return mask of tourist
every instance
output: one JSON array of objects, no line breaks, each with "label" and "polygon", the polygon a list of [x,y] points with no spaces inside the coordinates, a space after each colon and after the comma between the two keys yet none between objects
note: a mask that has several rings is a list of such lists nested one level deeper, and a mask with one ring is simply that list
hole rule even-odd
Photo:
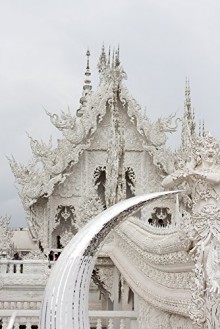
[{"label": "tourist", "polygon": [[54,261],[54,250],[53,252],[52,249],[48,255],[48,260],[50,261]]},{"label": "tourist", "polygon": [[[15,261],[22,260],[22,258],[21,258],[18,252],[16,252],[13,257],[12,260],[17,260]],[[15,263],[13,267],[13,272],[16,273],[17,269],[17,267]],[[23,264],[20,264],[20,273],[23,273]]]},{"label": "tourist", "polygon": [[54,260],[54,251],[51,250],[49,254],[48,255],[49,264],[48,267],[51,268],[51,262],[55,261]]}]

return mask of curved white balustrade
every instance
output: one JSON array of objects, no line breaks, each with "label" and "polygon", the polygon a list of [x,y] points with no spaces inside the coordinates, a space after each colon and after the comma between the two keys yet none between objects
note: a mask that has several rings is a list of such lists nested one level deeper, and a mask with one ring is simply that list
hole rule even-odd
[{"label": "curved white balustrade", "polygon": [[109,208],[88,222],[73,238],[63,251],[52,271],[46,287],[42,304],[40,320],[40,329],[89,329],[88,310],[88,303],[89,287],[91,276],[100,247],[107,234],[117,225],[127,218],[127,216],[133,214],[148,203],[152,201],[167,195],[176,193],[179,191],[171,191],[167,192],[159,192],[141,196],[137,196],[123,201]]}]

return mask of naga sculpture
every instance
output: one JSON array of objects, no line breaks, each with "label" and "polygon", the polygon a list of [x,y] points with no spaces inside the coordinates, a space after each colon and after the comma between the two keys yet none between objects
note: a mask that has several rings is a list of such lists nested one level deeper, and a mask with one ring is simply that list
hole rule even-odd
[{"label": "naga sculpture", "polygon": [[[187,238],[192,241],[192,248],[191,253],[195,263],[194,272],[195,279],[194,282],[194,288],[192,294],[192,303],[189,310],[191,317],[200,328],[220,328],[220,277],[217,264],[220,264],[220,254],[219,252],[220,246],[220,170],[219,155],[220,157],[220,145],[208,132],[204,136],[194,137],[192,145],[192,150],[191,159],[185,165],[168,176],[163,180],[162,185],[166,188],[183,185],[188,190],[186,193],[191,201],[184,205],[186,210],[182,209],[182,214],[183,218],[182,227],[185,232]],[[209,312],[210,304],[216,308],[216,312]]]},{"label": "naga sculpture", "polygon": [[55,184],[64,182],[66,175],[59,174],[51,178],[50,174],[46,173],[35,167],[36,165],[36,160],[34,160],[26,166],[20,164],[16,162],[14,158],[9,159],[10,166],[15,177],[17,182],[20,186],[19,194],[22,200],[25,209],[27,209],[33,205],[37,200],[41,196],[46,197],[50,196],[54,189]]},{"label": "naga sculpture", "polygon": [[180,119],[178,118],[176,118],[175,123],[176,124],[172,125],[172,121],[175,116],[175,113],[173,116],[172,114],[167,117],[162,119],[163,118],[159,118],[156,122],[151,125],[151,128],[149,132],[149,139],[152,144],[153,145],[158,147],[164,145],[165,145],[166,141],[167,141],[167,137],[166,133],[168,132],[171,133],[176,131],[178,126],[178,121],[180,121]]},{"label": "naga sculpture", "polygon": [[51,137],[48,146],[46,143],[37,141],[30,136],[28,136],[30,140],[30,144],[33,154],[36,159],[36,161],[41,161],[45,170],[46,173],[52,177],[56,175],[58,175],[65,169],[66,165],[65,159],[62,154],[59,150],[58,148],[54,150],[52,150],[52,141]]}]

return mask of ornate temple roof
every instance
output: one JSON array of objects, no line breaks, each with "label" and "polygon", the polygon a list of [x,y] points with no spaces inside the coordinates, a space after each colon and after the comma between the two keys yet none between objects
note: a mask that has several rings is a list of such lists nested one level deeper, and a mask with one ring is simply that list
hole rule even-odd
[{"label": "ornate temple roof", "polygon": [[115,107],[119,102],[129,117],[130,122],[134,125],[142,140],[143,148],[152,156],[154,164],[165,173],[169,172],[171,154],[168,150],[164,153],[164,148],[167,138],[166,133],[175,131],[178,125],[172,123],[174,116],[170,116],[163,119],[160,117],[156,123],[151,123],[148,117],[142,113],[140,105],[136,101],[130,94],[124,83],[127,76],[120,62],[119,48],[111,54],[111,51],[107,56],[103,45],[98,63],[99,79],[99,84],[95,92],[92,90],[89,58],[90,54],[89,49],[86,54],[87,58],[87,62],[83,92],[80,102],[80,106],[75,115],[68,112],[61,111],[60,115],[46,112],[50,119],[52,124],[62,133],[63,139],[58,140],[58,146],[53,149],[51,139],[48,144],[37,140],[29,136],[33,157],[33,161],[29,164],[25,166],[20,164],[13,158],[9,160],[12,171],[20,187],[20,196],[26,209],[27,209],[41,197],[49,197],[53,191],[54,187],[57,183],[64,182],[68,174],[70,167],[77,163],[81,154],[90,147],[93,136],[108,110],[109,107]]}]

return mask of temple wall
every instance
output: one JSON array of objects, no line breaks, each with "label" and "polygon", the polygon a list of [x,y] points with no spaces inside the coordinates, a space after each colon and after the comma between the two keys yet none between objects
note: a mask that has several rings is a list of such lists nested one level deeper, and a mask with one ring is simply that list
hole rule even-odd
[{"label": "temple wall", "polygon": [[154,307],[145,301],[140,298],[139,297],[138,304],[138,329],[178,329],[194,329],[198,328],[197,326],[193,325],[192,321],[188,318],[175,314],[171,314]]}]

